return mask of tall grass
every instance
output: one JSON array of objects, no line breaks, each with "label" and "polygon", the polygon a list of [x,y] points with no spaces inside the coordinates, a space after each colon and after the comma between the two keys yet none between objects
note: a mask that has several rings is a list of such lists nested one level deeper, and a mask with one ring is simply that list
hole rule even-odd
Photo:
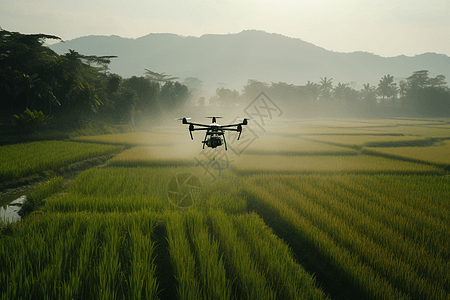
[{"label": "tall grass", "polygon": [[36,173],[65,166],[73,162],[99,155],[119,151],[123,147],[117,146],[92,144],[60,141],[45,141],[41,142],[35,142],[20,144],[0,146],[0,181],[13,180]]}]

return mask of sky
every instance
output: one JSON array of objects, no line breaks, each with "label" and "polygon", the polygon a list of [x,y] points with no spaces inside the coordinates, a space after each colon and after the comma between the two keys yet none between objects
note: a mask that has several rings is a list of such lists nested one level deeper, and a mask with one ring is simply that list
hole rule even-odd
[{"label": "sky", "polygon": [[386,57],[402,55],[412,56],[428,52],[434,52],[450,56],[450,0],[303,0],[299,1],[291,0],[190,0],[186,1],[178,0],[79,0],[75,1],[61,0],[0,0],[0,27],[9,31],[25,33],[44,33],[58,36],[64,40],[70,40],[78,37],[92,35],[116,35],[127,38],[137,38],[152,33],[172,33],[184,36],[200,36],[206,34],[232,34],[251,29],[261,30],[303,40],[332,51],[339,52],[363,51]]}]

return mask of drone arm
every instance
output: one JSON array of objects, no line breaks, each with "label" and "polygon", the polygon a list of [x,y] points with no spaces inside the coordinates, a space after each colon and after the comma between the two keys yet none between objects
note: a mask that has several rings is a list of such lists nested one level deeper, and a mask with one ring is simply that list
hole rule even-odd
[{"label": "drone arm", "polygon": [[191,123],[189,126],[189,131],[191,138],[192,141],[193,139],[192,131],[194,131],[194,127]]},{"label": "drone arm", "polygon": [[205,135],[205,137],[203,143],[203,150],[204,148],[206,143],[206,139],[208,134],[208,130]]},{"label": "drone arm", "polygon": [[227,146],[226,142],[225,135],[223,135],[224,144],[225,148],[225,150],[227,150]]}]

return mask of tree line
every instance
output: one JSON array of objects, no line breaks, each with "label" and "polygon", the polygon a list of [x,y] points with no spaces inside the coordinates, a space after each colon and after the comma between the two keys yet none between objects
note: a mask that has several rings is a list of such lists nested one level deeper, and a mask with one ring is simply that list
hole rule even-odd
[{"label": "tree line", "polygon": [[238,91],[224,88],[218,88],[213,96],[209,97],[209,104],[217,106],[234,106],[251,101],[262,91],[271,97],[273,101],[277,101],[296,115],[302,117],[394,117],[450,117],[450,91],[444,75],[440,75],[430,78],[428,69],[415,72],[404,80],[400,80],[397,85],[394,81],[394,76],[388,74],[381,78],[377,86],[373,86],[368,83],[364,84],[362,89],[358,90],[354,88],[355,82],[333,84],[333,78],[323,77],[317,83],[308,81],[306,85],[296,85],[283,82],[270,83],[250,79],[240,94]]},{"label": "tree line", "polygon": [[45,116],[50,116],[70,126],[76,126],[93,119],[102,119],[117,123],[134,121],[133,117],[145,114],[155,115],[164,110],[170,110],[185,103],[190,97],[188,87],[174,80],[178,78],[164,73],[158,73],[145,69],[145,73],[141,76],[133,76],[127,79],[109,72],[109,65],[112,59],[118,58],[114,55],[106,56],[83,55],[74,50],[70,50],[66,54],[59,55],[43,44],[47,39],[63,41],[57,36],[42,34],[25,34],[0,30],[0,113],[3,125],[8,125],[8,119],[15,115],[27,118],[25,112],[39,112]]},{"label": "tree line", "polygon": [[430,77],[427,70],[416,71],[409,77],[396,83],[392,75],[384,75],[376,86],[372,86],[368,83],[364,84],[362,89],[356,91],[354,82],[333,84],[333,78],[323,77],[317,82],[308,82],[304,85],[289,84],[284,82],[268,83],[250,79],[240,92],[225,88],[218,88],[212,96],[206,99],[202,87],[202,81],[194,77],[185,78],[182,83],[177,81],[178,77],[145,69],[143,75],[125,78],[110,72],[109,63],[118,56],[110,55],[106,56],[84,55],[72,50],[64,54],[59,55],[43,44],[47,39],[63,41],[57,36],[42,34],[25,34],[0,30],[0,124],[6,125],[11,124],[18,126],[31,118],[43,121],[50,118],[73,127],[92,120],[101,120],[117,124],[122,123],[137,123],[144,117],[153,116],[185,106],[198,107],[208,106],[230,108],[249,104],[262,90],[293,116],[310,117],[450,117],[450,91],[444,75]]}]

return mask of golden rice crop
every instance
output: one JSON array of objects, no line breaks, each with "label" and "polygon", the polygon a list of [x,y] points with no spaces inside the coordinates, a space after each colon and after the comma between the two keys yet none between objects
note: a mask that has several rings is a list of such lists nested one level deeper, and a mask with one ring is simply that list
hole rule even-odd
[{"label": "golden rice crop", "polygon": [[164,133],[142,132],[131,132],[129,133],[117,134],[113,134],[94,136],[86,136],[76,137],[72,139],[76,141],[91,142],[103,143],[107,144],[130,145],[151,145],[172,144],[180,143],[180,139],[185,140],[189,139],[189,137],[181,134],[177,135],[171,135]]},{"label": "golden rice crop", "polygon": [[410,159],[429,163],[438,165],[442,165],[446,166],[450,165],[450,142],[446,142],[436,146],[424,147],[394,147],[372,148],[370,147],[366,148],[366,153],[382,154],[387,156],[392,157],[403,159]]},{"label": "golden rice crop", "polygon": [[162,166],[166,165],[168,166],[191,165],[195,164],[194,157],[198,154],[201,149],[197,143],[191,143],[175,146],[146,146],[134,147],[118,154],[108,162],[109,165],[114,166],[154,166],[158,165]]},{"label": "golden rice crop", "polygon": [[271,172],[326,173],[337,173],[341,172],[346,173],[397,173],[401,174],[406,173],[418,173],[441,174],[445,171],[433,166],[409,162],[399,161],[381,157],[376,157],[367,155],[349,156],[278,156],[272,155],[264,156],[245,154],[233,165],[234,170],[239,173]]},{"label": "golden rice crop", "polygon": [[389,136],[383,135],[379,136],[375,135],[321,135],[319,136],[312,136],[308,137],[308,140],[323,142],[332,144],[336,145],[347,146],[358,148],[365,146],[382,144],[405,143],[420,143],[425,141],[426,139],[421,137],[411,136]]},{"label": "golden rice crop", "polygon": [[349,155],[358,153],[355,150],[322,143],[319,143],[298,138],[299,137],[287,137],[271,135],[266,135],[252,143],[250,147],[244,152],[248,154],[269,154],[292,155],[323,155],[327,154],[330,155],[334,154]]},{"label": "golden rice crop", "polygon": [[[395,127],[395,132],[397,132],[406,135],[413,135],[425,137],[444,138],[450,138],[450,130],[447,128],[437,128],[434,126],[397,126],[399,127]],[[386,132],[392,130],[390,129],[386,129]]]}]

